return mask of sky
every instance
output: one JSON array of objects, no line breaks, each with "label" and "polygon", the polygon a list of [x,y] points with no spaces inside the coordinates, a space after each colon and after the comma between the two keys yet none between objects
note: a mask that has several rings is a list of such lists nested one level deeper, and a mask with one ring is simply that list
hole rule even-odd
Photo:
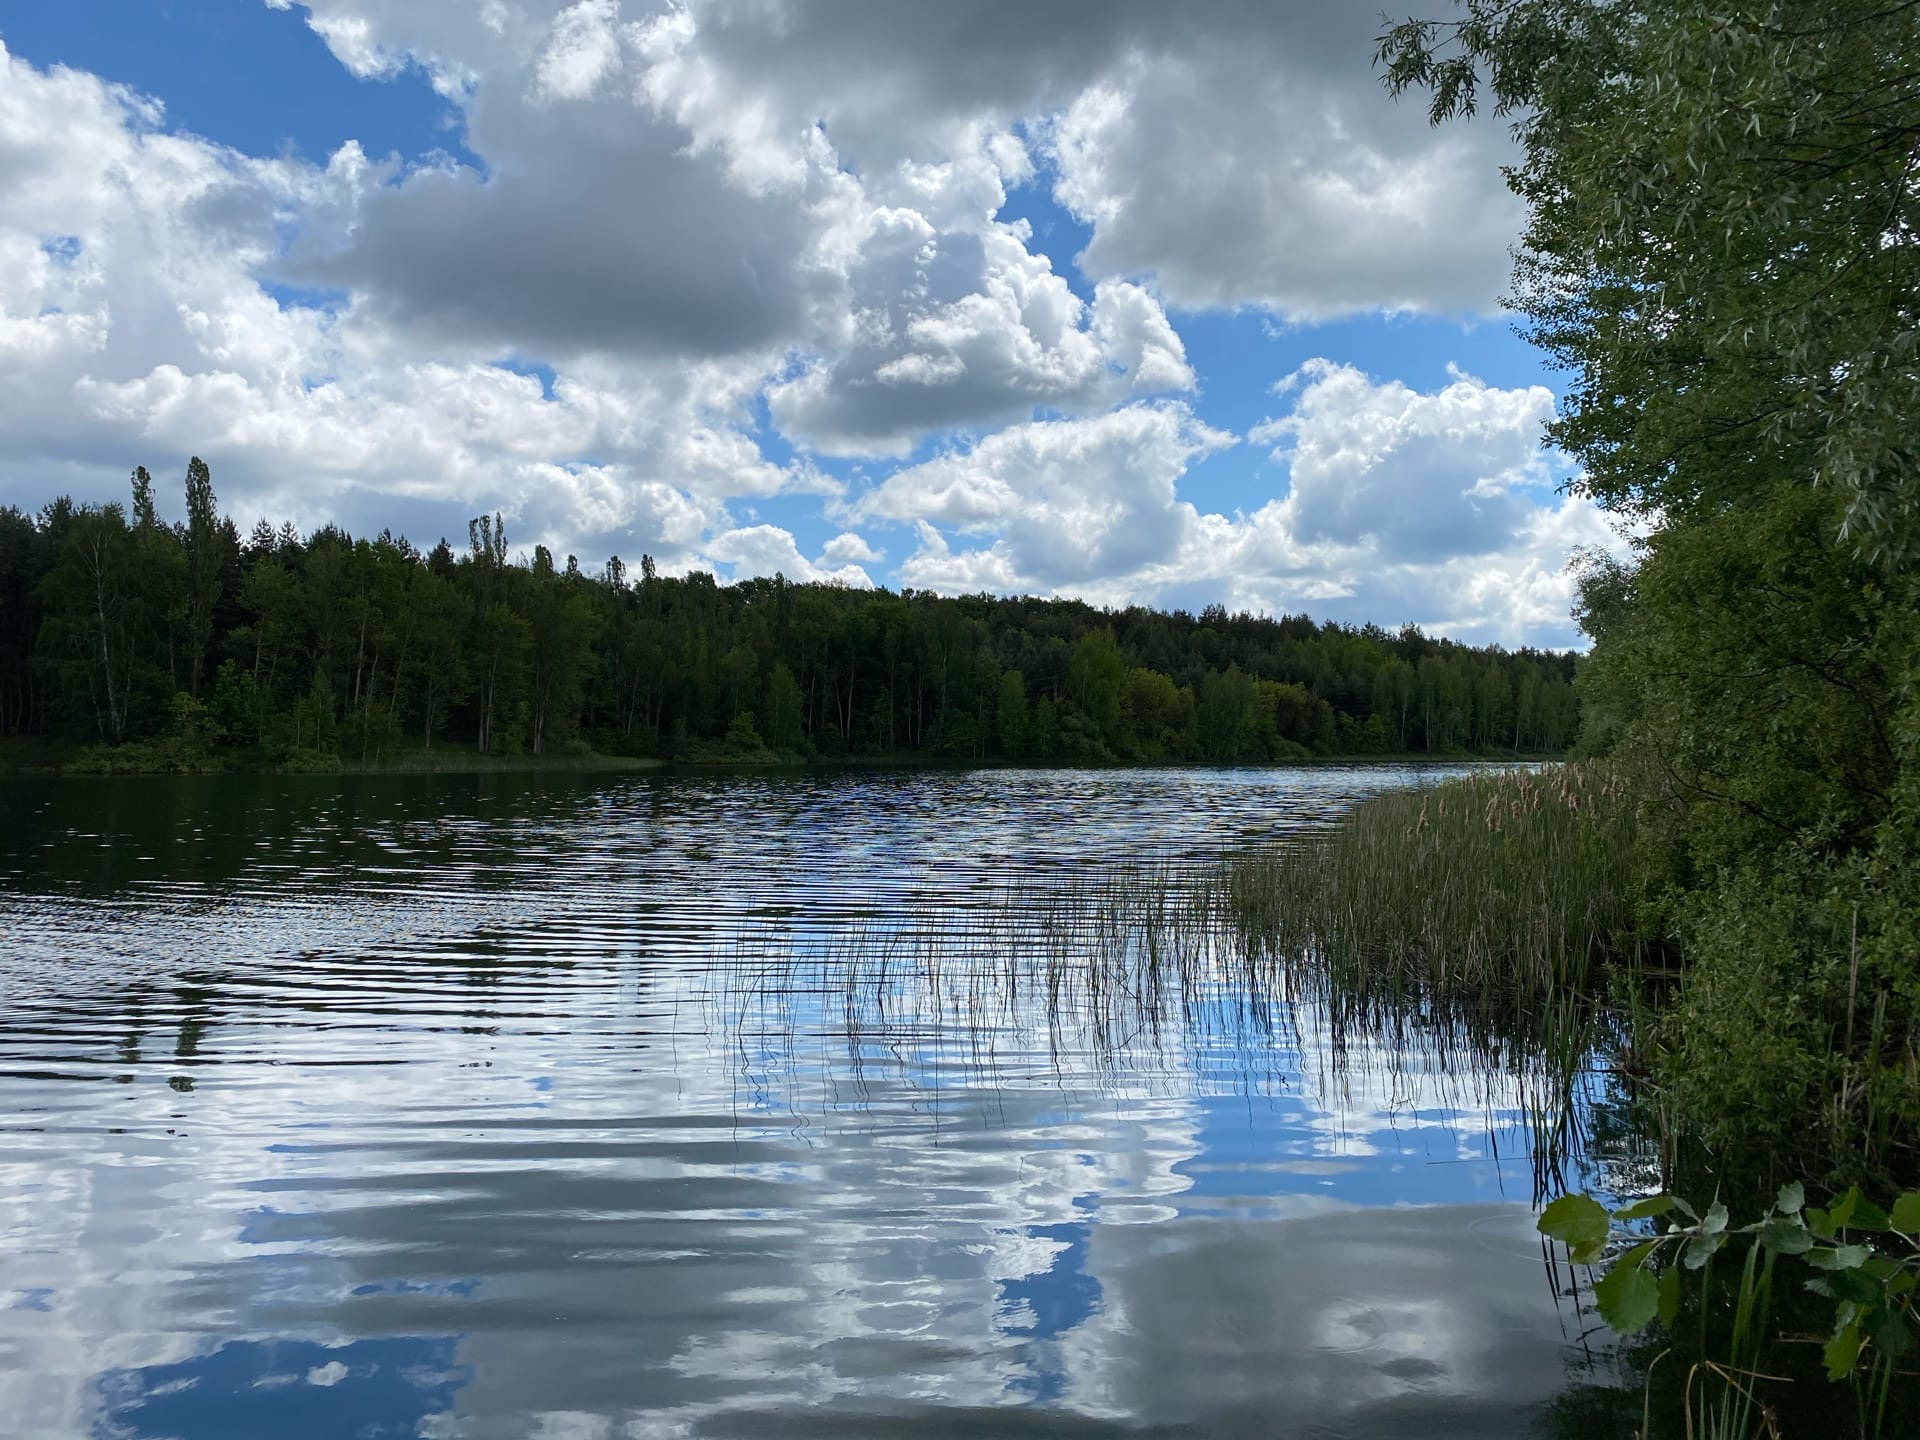
[{"label": "sky", "polygon": [[1575,645],[1569,554],[1621,544],[1608,517],[1563,488],[1572,467],[1540,444],[1558,380],[1500,307],[1524,213],[1500,177],[1513,142],[1497,120],[1431,129],[1419,104],[1387,98],[1370,60],[1379,7],[1308,0],[948,0],[937,8],[882,0],[308,0],[72,0],[0,9],[0,505],[124,499],[131,467],[145,464],[176,515],[188,456],[200,454],[243,533],[259,518],[464,543],[469,517],[500,512],[513,549],[690,570],[962,592],[985,590],[1420,626],[1477,643]]}]

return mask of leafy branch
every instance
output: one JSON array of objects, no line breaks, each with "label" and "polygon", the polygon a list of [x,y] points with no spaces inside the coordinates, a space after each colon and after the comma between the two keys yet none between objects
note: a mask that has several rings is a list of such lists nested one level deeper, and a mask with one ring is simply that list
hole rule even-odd
[{"label": "leafy branch", "polygon": [[[1549,1204],[1538,1219],[1539,1232],[1564,1244],[1574,1264],[1600,1265],[1619,1235],[1635,1242],[1616,1255],[1594,1288],[1595,1304],[1607,1326],[1623,1336],[1636,1334],[1656,1320],[1670,1327],[1680,1308],[1683,1274],[1703,1270],[1716,1254],[1736,1239],[1748,1239],[1770,1268],[1774,1257],[1791,1257],[1812,1271],[1804,1288],[1834,1303],[1834,1325],[1824,1349],[1828,1378],[1840,1381],[1881,1359],[1890,1361],[1915,1347],[1915,1286],[1920,1283],[1920,1191],[1906,1193],[1887,1211],[1867,1200],[1855,1186],[1825,1209],[1806,1205],[1804,1187],[1796,1181],[1783,1187],[1769,1213],[1750,1224],[1733,1228],[1727,1208],[1716,1199],[1702,1214],[1679,1196],[1662,1193],[1611,1211],[1587,1195],[1569,1194]],[[1648,1238],[1624,1227],[1649,1219],[1663,1222],[1660,1232]],[[1750,1305],[1749,1287],[1743,1287],[1742,1309]]]}]

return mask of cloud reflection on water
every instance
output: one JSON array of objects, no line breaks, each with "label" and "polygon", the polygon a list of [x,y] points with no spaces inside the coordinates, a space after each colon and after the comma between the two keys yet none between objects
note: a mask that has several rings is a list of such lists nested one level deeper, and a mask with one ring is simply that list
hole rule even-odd
[{"label": "cloud reflection on water", "polygon": [[[454,877],[520,912],[482,937],[427,897],[407,913],[437,925],[354,947],[247,953],[218,915],[235,882],[184,881],[194,926],[141,907],[88,911],[111,953],[145,953],[137,981],[104,987],[94,966],[29,972],[23,949],[6,954],[0,1081],[17,1122],[0,1131],[0,1290],[32,1301],[0,1312],[0,1411],[24,1416],[30,1437],[300,1434],[285,1405],[316,1433],[494,1436],[1397,1433],[1509,1434],[1565,1386],[1575,1320],[1546,1277],[1530,1229],[1526,1074],[1338,1029],[1312,1002],[1248,997],[1226,970],[1133,1029],[1031,983],[968,1015],[980,977],[896,974],[877,997],[845,945],[818,947],[818,913],[776,922],[674,907],[665,849],[586,843],[583,854],[489,891],[476,856]],[[871,891],[858,907],[861,932],[928,924],[925,910]],[[337,930],[379,903],[309,883],[275,899],[329,906]],[[619,811],[597,794],[582,803],[603,825]]]}]

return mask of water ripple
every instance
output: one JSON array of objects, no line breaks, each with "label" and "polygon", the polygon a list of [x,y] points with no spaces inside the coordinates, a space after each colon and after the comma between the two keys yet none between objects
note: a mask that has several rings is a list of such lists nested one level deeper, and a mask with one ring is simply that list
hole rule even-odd
[{"label": "water ripple", "polygon": [[1180,899],[1231,848],[1320,826],[1365,793],[1444,774],[1412,766],[1276,771],[854,773],[845,775],[202,780],[18,784],[0,798],[0,1409],[29,1437],[397,1434],[474,1436],[868,1434],[1108,1433],[1240,1434],[1262,1412],[1332,1435],[1521,1429],[1565,1387],[1568,1323],[1529,1239],[1530,1073],[1492,1056],[1467,1063],[1442,1026],[1356,1036],[1274,976],[1257,982]]}]

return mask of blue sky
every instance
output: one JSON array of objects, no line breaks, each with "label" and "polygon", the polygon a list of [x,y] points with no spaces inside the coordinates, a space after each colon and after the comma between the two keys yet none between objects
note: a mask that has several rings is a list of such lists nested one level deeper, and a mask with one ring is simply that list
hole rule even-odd
[{"label": "blue sky", "polygon": [[43,68],[57,64],[89,72],[163,100],[168,125],[253,154],[275,154],[289,147],[313,163],[322,163],[344,142],[357,139],[370,154],[394,152],[413,159],[462,144],[457,109],[434,92],[424,71],[413,70],[379,81],[360,80],[343,67],[296,10],[270,8],[259,0],[81,0],[75,4],[20,6],[0,21],[0,36],[13,54]]},{"label": "blue sky", "polygon": [[792,10],[713,0],[666,9],[638,0],[94,0],[0,15],[0,381],[0,503],[117,499],[135,463],[165,479],[201,453],[243,529],[260,517],[459,538],[471,513],[503,511],[516,545],[744,574],[1298,612],[1518,643],[1571,643],[1569,552],[1615,541],[1604,516],[1557,489],[1568,469],[1538,446],[1554,380],[1498,307],[1521,214],[1497,174],[1510,142],[1491,124],[1437,132],[1384,96],[1368,62],[1373,18],[1318,5],[1071,0],[1043,9],[967,0],[930,12],[873,3]]}]

